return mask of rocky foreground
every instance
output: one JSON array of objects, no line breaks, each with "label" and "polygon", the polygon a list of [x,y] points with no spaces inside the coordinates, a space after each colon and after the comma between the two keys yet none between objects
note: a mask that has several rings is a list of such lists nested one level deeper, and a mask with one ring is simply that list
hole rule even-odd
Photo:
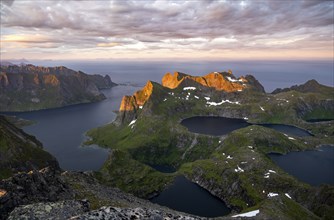
[{"label": "rocky foreground", "polygon": [[109,76],[93,75],[89,75],[79,71],[77,72],[62,66],[58,67],[43,67],[31,65],[0,65],[0,112],[9,111],[29,111],[42,109],[53,108],[76,104],[94,102],[104,99],[105,97],[100,91],[101,89],[110,88],[116,84],[112,82]]}]

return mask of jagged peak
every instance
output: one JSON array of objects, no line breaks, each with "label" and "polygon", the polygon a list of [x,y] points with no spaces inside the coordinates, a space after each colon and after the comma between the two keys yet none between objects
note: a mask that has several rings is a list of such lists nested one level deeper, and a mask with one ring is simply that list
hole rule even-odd
[{"label": "jagged peak", "polygon": [[216,90],[220,90],[224,91],[229,92],[241,91],[249,87],[247,79],[245,77],[241,77],[237,78],[233,75],[231,69],[227,72],[211,72],[206,75],[202,76],[193,76],[175,71],[174,75],[169,73],[165,74],[162,80],[162,85],[167,88],[174,89],[178,87],[183,81],[189,79],[195,81],[203,86],[215,88]]},{"label": "jagged peak", "polygon": [[136,110],[145,104],[145,103],[150,97],[153,91],[155,83],[151,81],[147,81],[146,85],[143,88],[143,89],[137,91],[131,96],[124,96],[121,103],[120,110],[121,111],[131,111]]}]

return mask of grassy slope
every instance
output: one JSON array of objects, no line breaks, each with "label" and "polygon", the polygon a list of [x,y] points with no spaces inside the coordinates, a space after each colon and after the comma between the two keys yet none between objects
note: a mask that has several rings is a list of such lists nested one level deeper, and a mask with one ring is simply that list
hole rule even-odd
[{"label": "grassy slope", "polygon": [[11,124],[2,116],[0,116],[0,179],[7,178],[11,176],[14,173],[21,171],[28,171],[35,168],[37,169],[42,168],[49,165],[58,167],[58,164],[55,158],[47,152],[42,149],[42,144],[35,139],[35,137],[26,134],[21,130],[17,128]]}]

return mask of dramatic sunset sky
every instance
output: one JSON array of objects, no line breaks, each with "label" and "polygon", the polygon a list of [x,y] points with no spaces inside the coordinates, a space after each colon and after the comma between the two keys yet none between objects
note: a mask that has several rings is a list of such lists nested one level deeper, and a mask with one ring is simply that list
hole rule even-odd
[{"label": "dramatic sunset sky", "polygon": [[31,59],[126,59],[220,59],[224,58],[237,59],[333,59],[333,19],[334,14],[333,1],[305,0],[239,1],[215,0],[167,1],[139,0],[135,1],[117,0],[66,1],[50,0],[41,1],[35,0],[1,0],[1,59],[18,59],[22,58]]}]

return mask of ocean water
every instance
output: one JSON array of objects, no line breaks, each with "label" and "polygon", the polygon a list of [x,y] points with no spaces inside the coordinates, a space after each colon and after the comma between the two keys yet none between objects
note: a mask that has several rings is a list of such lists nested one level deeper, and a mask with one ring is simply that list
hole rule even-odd
[{"label": "ocean water", "polygon": [[307,80],[316,79],[319,83],[334,87],[334,66],[333,61],[325,60],[321,61],[317,60],[299,61],[119,61],[95,60],[93,61],[32,61],[31,63],[36,65],[53,66],[58,66],[62,65],[75,70],[80,70],[89,74],[107,74],[111,76],[112,80],[118,83],[136,84],[142,86],[149,80],[157,82],[161,82],[161,78],[165,73],[178,71],[194,75],[203,75],[215,71],[226,71],[231,69],[234,75],[239,77],[243,75],[250,74],[255,76],[265,88],[266,92],[271,92],[275,89],[289,87],[293,85],[305,83]]}]

